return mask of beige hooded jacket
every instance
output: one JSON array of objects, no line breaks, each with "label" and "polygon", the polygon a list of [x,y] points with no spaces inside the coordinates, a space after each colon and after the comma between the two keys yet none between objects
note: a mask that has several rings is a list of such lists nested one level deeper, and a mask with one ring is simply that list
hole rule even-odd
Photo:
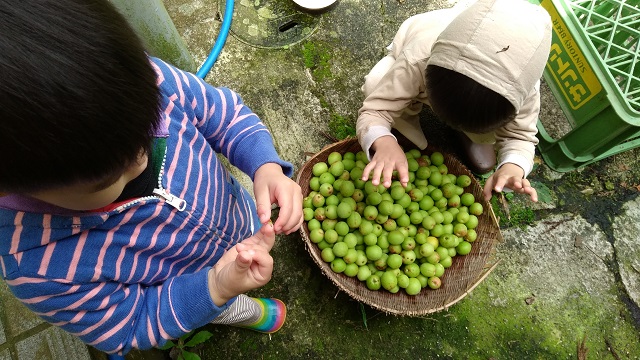
[{"label": "beige hooded jacket", "polygon": [[361,145],[367,154],[375,139],[390,134],[392,126],[423,150],[428,144],[417,117],[401,116],[412,103],[418,102],[429,105],[425,90],[425,72],[427,64],[433,64],[462,73],[503,96],[512,103],[517,112],[516,119],[493,133],[469,136],[476,142],[494,143],[498,152],[498,167],[505,163],[513,163],[523,168],[526,177],[532,170],[537,130],[536,124],[540,106],[539,82],[548,57],[551,41],[551,26],[550,17],[542,7],[531,4],[524,0],[480,0],[470,5],[458,4],[452,8],[433,11],[413,16],[403,23],[389,48],[390,54],[395,60],[391,67],[364,101],[357,122],[357,134]]}]

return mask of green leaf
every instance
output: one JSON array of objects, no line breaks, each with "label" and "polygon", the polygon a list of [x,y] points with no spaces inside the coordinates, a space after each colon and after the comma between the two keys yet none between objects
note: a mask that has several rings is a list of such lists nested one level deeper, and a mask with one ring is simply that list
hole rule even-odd
[{"label": "green leaf", "polygon": [[538,193],[538,200],[541,202],[546,203],[550,203],[552,202],[552,198],[551,191],[547,186],[542,183],[538,182],[531,182],[531,186],[536,189],[537,195]]},{"label": "green leaf", "polygon": [[171,349],[171,348],[176,346],[174,342],[170,340],[169,340],[162,346],[157,348],[161,350],[166,350]]},{"label": "green leaf", "polygon": [[182,355],[185,360],[201,360],[201,358],[197,354],[184,350],[182,350]]},{"label": "green leaf", "polygon": [[361,303],[360,302],[360,307],[363,321],[365,328],[366,329],[368,330],[367,322],[367,318],[365,309],[363,304]]},{"label": "green leaf", "polygon": [[190,347],[200,344],[204,342],[213,336],[213,334],[207,331],[200,331],[191,338],[185,345],[185,346]]}]

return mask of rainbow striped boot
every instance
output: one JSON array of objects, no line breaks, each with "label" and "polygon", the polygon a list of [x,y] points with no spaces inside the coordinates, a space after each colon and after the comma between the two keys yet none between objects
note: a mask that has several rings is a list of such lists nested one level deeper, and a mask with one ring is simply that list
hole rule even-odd
[{"label": "rainbow striped boot", "polygon": [[261,307],[261,316],[255,321],[244,323],[233,324],[236,326],[249,329],[263,333],[267,333],[269,334],[274,333],[282,327],[286,318],[286,306],[281,300],[273,298],[250,298],[251,300],[256,302]]},{"label": "rainbow striped boot", "polygon": [[273,298],[253,298],[242,294],[237,297],[235,301],[215,319],[211,322],[214,324],[222,324],[249,329],[263,333],[273,333],[279,330],[282,326],[286,317],[286,306],[281,300]]}]

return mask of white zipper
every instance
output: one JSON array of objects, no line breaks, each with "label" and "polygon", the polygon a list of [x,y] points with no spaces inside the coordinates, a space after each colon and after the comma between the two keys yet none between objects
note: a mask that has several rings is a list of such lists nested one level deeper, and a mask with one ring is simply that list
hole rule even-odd
[{"label": "white zipper", "polygon": [[166,149],[162,161],[160,170],[158,176],[158,188],[153,190],[153,194],[165,199],[166,203],[177,209],[179,211],[185,210],[186,206],[186,201],[178,197],[171,194],[165,190],[162,186],[162,179],[164,171],[166,159]]},{"label": "white zipper", "polygon": [[164,189],[160,187],[153,190],[153,193],[165,199],[166,203],[172,206],[178,210],[178,211],[182,211],[185,210],[186,206],[186,201],[180,198],[169,193]]},{"label": "white zipper", "polygon": [[114,210],[122,210],[144,200],[155,199],[159,197],[165,200],[165,202],[179,211],[185,210],[187,204],[185,200],[171,194],[165,190],[162,186],[162,176],[163,176],[166,158],[166,150],[162,162],[157,181],[158,187],[153,190],[153,194],[157,196],[148,196],[136,199],[131,202],[122,205]]}]

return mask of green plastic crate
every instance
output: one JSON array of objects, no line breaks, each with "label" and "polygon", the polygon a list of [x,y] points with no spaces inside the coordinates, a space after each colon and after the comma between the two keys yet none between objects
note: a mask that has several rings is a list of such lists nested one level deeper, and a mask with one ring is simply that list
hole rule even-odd
[{"label": "green plastic crate", "polygon": [[560,138],[554,139],[549,135],[539,120],[538,125],[540,143],[538,147],[547,165],[556,171],[565,172],[587,165],[612,155],[640,146],[640,0],[543,0],[539,3],[549,12],[553,23],[553,35],[551,51],[544,73],[544,78],[558,101],[571,126],[571,130]]}]

